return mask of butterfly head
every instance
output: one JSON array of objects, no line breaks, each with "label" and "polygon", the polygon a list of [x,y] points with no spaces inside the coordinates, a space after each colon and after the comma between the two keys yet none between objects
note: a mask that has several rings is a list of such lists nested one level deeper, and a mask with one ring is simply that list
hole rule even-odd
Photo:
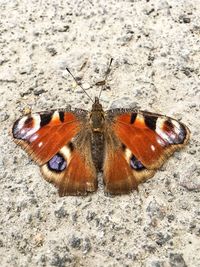
[{"label": "butterfly head", "polygon": [[104,123],[105,119],[103,108],[99,101],[99,98],[97,97],[95,97],[95,100],[92,106],[92,109],[90,115],[90,123],[94,132],[102,132],[103,130]]}]

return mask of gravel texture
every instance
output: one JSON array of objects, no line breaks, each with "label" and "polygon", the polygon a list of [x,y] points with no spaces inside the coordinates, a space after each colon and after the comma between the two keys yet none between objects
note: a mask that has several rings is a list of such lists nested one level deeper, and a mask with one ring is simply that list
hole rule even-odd
[{"label": "gravel texture", "polygon": [[[0,258],[2,267],[49,266],[63,267],[68,266],[100,266],[188,267],[200,267],[200,140],[200,4],[200,0],[172,0],[92,1],[49,1],[14,1],[0,0],[0,168]],[[10,130],[14,121],[25,111],[30,109],[34,112],[48,109],[64,108],[68,105],[90,109],[91,104],[86,96],[75,84],[64,68],[69,67],[72,72],[83,84],[86,88],[103,79],[110,57],[114,58],[113,64],[106,88],[102,94],[101,101],[105,108],[116,107],[139,107],[144,110],[165,114],[181,120],[191,129],[191,141],[185,149],[175,154],[157,173],[154,178],[139,186],[139,191],[123,196],[110,197],[103,194],[102,174],[99,174],[100,185],[98,191],[85,197],[69,197],[59,198],[56,190],[53,186],[42,179],[38,168],[19,147],[13,143]],[[86,91],[93,97],[98,94],[100,87],[95,87]]]}]

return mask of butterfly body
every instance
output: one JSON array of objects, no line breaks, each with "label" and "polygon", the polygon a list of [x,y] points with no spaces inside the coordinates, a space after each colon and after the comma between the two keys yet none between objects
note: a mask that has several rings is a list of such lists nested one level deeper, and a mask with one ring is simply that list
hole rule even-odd
[{"label": "butterfly body", "polygon": [[153,176],[155,172],[173,152],[182,147],[186,144],[189,138],[189,129],[183,124],[169,117],[153,113],[128,109],[117,109],[109,110],[105,112],[97,96],[90,112],[80,109],[71,110],[71,109],[53,111],[30,114],[21,118],[14,123],[12,131],[14,140],[24,148],[29,154],[40,166],[42,174],[46,180],[53,183],[58,187],[60,196],[69,195],[83,195],[97,190],[97,171],[103,171],[103,177],[105,185],[105,191],[114,194],[120,194],[129,192],[137,187],[139,183]]}]

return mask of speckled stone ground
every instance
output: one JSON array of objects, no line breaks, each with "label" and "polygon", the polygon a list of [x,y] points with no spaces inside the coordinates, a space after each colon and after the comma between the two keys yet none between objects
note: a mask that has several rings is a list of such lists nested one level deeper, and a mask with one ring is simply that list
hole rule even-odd
[{"label": "speckled stone ground", "polygon": [[[0,0],[0,7],[0,168],[0,258],[2,267],[69,266],[97,266],[196,267],[200,266],[200,162],[200,151],[199,147],[200,133],[200,38],[200,2],[196,0],[187,1],[181,0],[162,1],[158,0],[106,1],[41,1],[12,1]],[[190,144],[182,151],[174,155],[151,180],[139,186],[139,191],[125,196],[109,197],[104,195],[100,174],[100,187],[98,191],[85,197],[69,197],[59,198],[56,190],[53,186],[42,179],[38,168],[19,147],[15,146],[9,132],[13,123],[26,109],[31,108],[33,112],[49,109],[64,108],[69,104],[75,107],[90,109],[91,104],[79,88],[74,86],[74,82],[65,70],[66,66],[86,85],[101,80],[105,73],[110,57],[114,58],[107,89],[103,92],[101,100],[105,108],[116,107],[133,106],[181,119],[190,129],[192,134]],[[87,91],[93,97],[98,94],[99,88],[94,88]]]}]

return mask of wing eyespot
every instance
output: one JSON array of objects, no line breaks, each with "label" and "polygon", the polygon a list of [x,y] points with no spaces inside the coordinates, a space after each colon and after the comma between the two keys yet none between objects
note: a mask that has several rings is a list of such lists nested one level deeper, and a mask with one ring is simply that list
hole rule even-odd
[{"label": "wing eyespot", "polygon": [[132,154],[131,158],[130,159],[130,167],[135,170],[138,171],[140,171],[146,169],[145,166],[140,162],[142,161],[140,161]]},{"label": "wing eyespot", "polygon": [[67,168],[67,162],[63,156],[59,153],[58,153],[54,156],[48,161],[47,165],[49,169],[49,170],[59,173],[63,171]]}]

